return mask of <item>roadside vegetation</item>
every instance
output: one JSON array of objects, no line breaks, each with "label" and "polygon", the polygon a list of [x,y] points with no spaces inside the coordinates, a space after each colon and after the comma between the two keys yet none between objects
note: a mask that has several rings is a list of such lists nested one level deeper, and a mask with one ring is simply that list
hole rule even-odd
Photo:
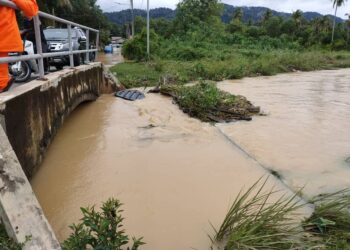
[{"label": "roadside vegetation", "polygon": [[125,44],[122,52],[127,62],[116,66],[112,69],[118,76],[119,80],[127,87],[146,86],[155,85],[165,77],[170,78],[180,83],[198,80],[199,78],[216,81],[227,79],[237,79],[248,76],[272,75],[285,72],[340,68],[350,66],[350,21],[335,24],[334,39],[332,43],[333,21],[327,16],[307,21],[300,10],[293,13],[292,17],[288,18],[273,16],[271,11],[267,11],[259,21],[243,22],[243,10],[239,8],[233,13],[231,23],[225,24],[220,19],[224,6],[216,0],[183,0],[178,4],[175,20],[167,21],[154,19],[150,26],[156,28],[151,31],[151,58],[147,58],[146,45],[145,20],[140,17],[137,18],[136,25],[137,35]]},{"label": "roadside vegetation", "polygon": [[315,206],[313,214],[309,218],[305,219],[299,224],[295,218],[299,218],[298,209],[311,205],[300,200],[297,194],[293,196],[280,195],[280,192],[273,189],[269,191],[265,192],[267,180],[260,179],[245,192],[241,192],[234,201],[225,218],[222,224],[211,239],[213,244],[212,249],[238,250],[259,249],[327,249],[331,250],[336,249],[350,249],[350,239],[349,235],[350,229],[350,213],[349,209],[350,203],[350,190],[345,190],[332,194],[317,197],[310,201]]}]

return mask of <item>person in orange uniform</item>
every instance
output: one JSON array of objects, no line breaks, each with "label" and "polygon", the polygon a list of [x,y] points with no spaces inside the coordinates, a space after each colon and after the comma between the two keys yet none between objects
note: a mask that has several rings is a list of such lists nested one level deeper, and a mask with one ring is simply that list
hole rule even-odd
[{"label": "person in orange uniform", "polygon": [[[8,7],[0,6],[0,57],[7,57],[9,52],[23,52],[23,43],[20,34],[16,18],[15,10]],[[22,11],[25,16],[29,19],[38,14],[38,6],[36,0],[10,0],[16,4],[18,8]],[[8,65],[6,64],[0,64],[0,93],[8,90],[14,80],[9,78]]]}]

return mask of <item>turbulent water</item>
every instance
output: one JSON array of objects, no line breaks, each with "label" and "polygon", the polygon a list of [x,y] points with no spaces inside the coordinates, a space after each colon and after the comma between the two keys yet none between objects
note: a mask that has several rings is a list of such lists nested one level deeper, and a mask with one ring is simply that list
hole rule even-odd
[{"label": "turbulent water", "polygon": [[229,92],[242,94],[259,106],[267,113],[267,117],[257,117],[252,123],[244,122],[219,126],[223,131],[246,151],[253,156],[263,165],[278,172],[289,186],[295,189],[304,187],[303,191],[307,197],[325,192],[335,191],[350,186],[350,164],[345,161],[350,155],[350,84],[349,79],[350,69],[341,70],[286,74],[272,77],[248,78],[238,81],[229,81],[221,83],[220,87]]},{"label": "turbulent water", "polygon": [[187,117],[168,98],[153,94],[147,95],[143,101],[129,102],[106,95],[93,103],[83,105],[75,111],[60,130],[32,184],[42,206],[60,240],[64,240],[69,233],[68,225],[79,220],[81,215],[78,207],[98,204],[110,197],[116,197],[124,203],[125,227],[129,234],[144,237],[147,244],[143,249],[148,250],[209,249],[210,243],[207,234],[212,234],[211,222],[216,228],[220,225],[229,206],[242,187],[247,187],[262,176],[267,175],[266,169],[274,170],[281,176],[284,184],[276,179],[268,183],[288,192],[305,186],[303,192],[306,197],[350,186],[350,168],[345,159],[350,156],[350,84],[346,79],[350,70],[307,72],[223,82],[219,84],[222,89],[247,96],[253,103],[262,107],[268,116],[257,117],[251,122],[239,122],[212,126]]}]

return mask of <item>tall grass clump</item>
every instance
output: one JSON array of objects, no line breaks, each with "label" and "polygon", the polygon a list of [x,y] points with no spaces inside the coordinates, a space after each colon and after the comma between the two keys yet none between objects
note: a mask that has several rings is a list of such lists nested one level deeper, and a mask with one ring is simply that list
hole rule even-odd
[{"label": "tall grass clump", "polygon": [[[266,192],[266,184],[268,179],[260,179],[244,192],[241,191],[233,203],[219,229],[215,231],[215,235],[211,239],[213,243],[212,250],[216,249],[233,250],[252,250],[289,249],[346,250],[350,250],[350,189],[346,189],[335,193],[322,195],[316,197],[312,199],[307,203],[301,201],[299,197],[300,192],[290,196],[282,195],[278,198],[279,192],[272,189]],[[298,210],[307,206],[310,208],[311,203],[314,208],[312,215],[299,221],[293,220],[293,216],[297,215]]]},{"label": "tall grass clump", "polygon": [[301,232],[300,227],[291,222],[291,218],[296,211],[304,205],[300,202],[296,194],[292,196],[282,195],[280,198],[273,202],[270,200],[279,192],[272,189],[266,192],[265,190],[268,179],[263,180],[261,179],[255,183],[245,192],[240,192],[228,212],[223,222],[212,241],[214,246],[218,247],[223,244],[225,250],[256,249],[300,249],[303,245],[302,241],[298,236]]},{"label": "tall grass clump", "polygon": [[312,201],[315,205],[315,209],[312,215],[303,222],[303,226],[306,232],[310,233],[315,238],[321,238],[323,241],[326,248],[329,249],[350,250],[350,188],[336,193],[323,195],[316,197]]}]

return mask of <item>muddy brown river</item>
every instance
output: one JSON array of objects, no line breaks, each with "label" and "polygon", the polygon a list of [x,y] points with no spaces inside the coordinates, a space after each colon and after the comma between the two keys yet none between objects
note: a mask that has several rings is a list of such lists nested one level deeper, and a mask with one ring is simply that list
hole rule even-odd
[{"label": "muddy brown river", "polygon": [[270,178],[269,186],[273,185],[287,193],[304,186],[303,194],[306,198],[321,193],[348,187],[350,183],[350,167],[345,161],[350,155],[350,84],[347,80],[350,70],[344,70],[286,74],[270,77],[248,78],[242,80],[221,82],[219,87],[232,93],[246,95],[253,103],[262,107],[268,116],[257,117],[251,122],[240,122],[216,125],[204,124],[183,114],[170,99],[154,94],[147,95],[145,100],[129,102],[105,95],[95,102],[82,105],[71,115],[59,132],[38,172],[32,180],[34,190],[59,239],[63,241],[69,234],[68,225],[82,218],[78,207],[101,203],[110,197],[116,197],[124,203],[125,226],[129,235],[143,236],[147,244],[141,249],[150,250],[209,249],[210,243],[207,234],[212,234],[211,222],[216,228],[220,225],[231,203],[242,187],[247,187],[263,176],[269,175],[267,169],[275,170],[282,178],[282,182],[276,178]]}]

